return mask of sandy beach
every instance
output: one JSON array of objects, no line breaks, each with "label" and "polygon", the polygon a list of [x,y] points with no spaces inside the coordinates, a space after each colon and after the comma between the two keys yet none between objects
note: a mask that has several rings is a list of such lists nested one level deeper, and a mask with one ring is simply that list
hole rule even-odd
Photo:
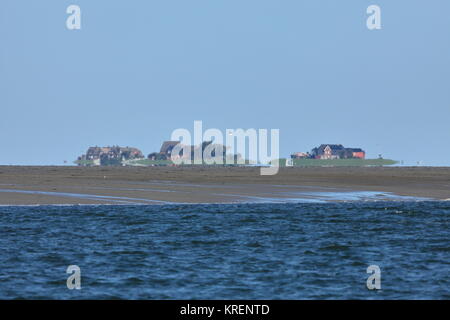
[{"label": "sandy beach", "polygon": [[91,204],[132,204],[200,203],[271,202],[286,202],[300,199],[312,201],[319,198],[332,201],[350,200],[366,198],[383,200],[386,196],[410,197],[443,200],[450,198],[450,168],[428,167],[344,167],[312,168],[281,168],[278,174],[273,176],[261,176],[259,168],[241,167],[93,167],[50,166],[0,166],[0,205]]}]

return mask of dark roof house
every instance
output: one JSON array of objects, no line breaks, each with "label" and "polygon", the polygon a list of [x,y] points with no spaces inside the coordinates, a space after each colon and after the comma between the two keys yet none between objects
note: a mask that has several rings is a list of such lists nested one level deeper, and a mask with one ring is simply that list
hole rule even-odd
[{"label": "dark roof house", "polygon": [[160,151],[160,153],[165,155],[169,157],[170,157],[172,151],[174,147],[180,143],[179,141],[165,141],[162,145]]},{"label": "dark roof house", "polygon": [[131,147],[110,146],[106,147],[100,147],[96,146],[94,147],[89,147],[86,153],[78,158],[78,160],[86,160],[96,162],[100,160],[99,164],[101,165],[108,164],[106,165],[115,164],[120,164],[124,160],[140,159],[144,157],[142,153],[139,149]]},{"label": "dark roof house", "polygon": [[314,148],[311,153],[311,157],[317,159],[341,159],[356,158],[360,158],[365,159],[365,152],[360,148],[346,148],[340,144],[323,144],[318,147]]},{"label": "dark roof house", "polygon": [[344,146],[340,144],[323,144],[318,147],[313,149],[312,148],[312,153],[311,153],[314,158],[331,159],[340,157],[340,153],[344,151]]}]

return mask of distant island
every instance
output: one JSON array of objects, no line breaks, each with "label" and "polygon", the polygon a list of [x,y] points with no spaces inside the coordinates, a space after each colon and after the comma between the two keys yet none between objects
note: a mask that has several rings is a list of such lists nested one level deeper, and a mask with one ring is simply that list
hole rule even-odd
[{"label": "distant island", "polygon": [[280,166],[302,166],[306,167],[313,166],[385,166],[397,164],[398,161],[388,159],[384,159],[381,155],[375,159],[366,159],[366,152],[360,148],[347,148],[340,144],[321,144],[320,146],[312,149],[311,152],[296,152],[292,154],[290,160],[280,159]]},{"label": "distant island", "polygon": [[[186,162],[190,159],[194,159],[198,149],[201,149],[200,155],[208,147],[221,147],[216,150],[222,150],[222,162],[233,163],[237,164],[238,160],[242,160],[249,165],[250,161],[241,159],[240,154],[234,155],[227,161],[226,146],[213,144],[212,141],[206,141],[198,146],[189,146],[183,145],[178,141],[164,141],[159,152],[152,152],[145,158],[143,154],[139,149],[132,147],[122,147],[118,146],[106,147],[89,147],[86,153],[81,156],[74,162],[80,166],[164,166],[175,165],[172,160],[172,151],[178,145],[183,146],[187,154],[180,153],[182,161],[185,157]],[[212,156],[216,156],[213,151]]]},{"label": "distant island", "polygon": [[[145,157],[142,151],[134,147],[107,146],[109,147],[89,147],[86,153],[80,156],[74,163],[80,166],[175,166],[171,159],[173,149],[182,142],[177,141],[164,141],[159,152],[152,152]],[[398,163],[396,160],[384,159],[381,155],[376,159],[366,159],[366,154],[364,150],[360,148],[347,148],[340,144],[323,144],[318,147],[312,149],[311,152],[296,152],[290,155],[290,159],[279,159],[279,166],[298,166],[302,167],[319,166],[386,166]],[[245,166],[247,165],[256,165],[248,160],[243,160],[241,154],[233,155],[231,161],[225,161],[227,156],[225,151],[226,147],[221,145],[223,152],[223,161],[227,165]],[[190,150],[190,157],[195,153],[196,149],[202,149],[202,151],[213,142],[207,141],[198,146],[188,146],[186,150]]]}]

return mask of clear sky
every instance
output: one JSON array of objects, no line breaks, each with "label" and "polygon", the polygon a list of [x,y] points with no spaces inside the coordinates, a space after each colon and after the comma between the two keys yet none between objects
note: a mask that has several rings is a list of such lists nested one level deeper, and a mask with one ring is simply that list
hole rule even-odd
[{"label": "clear sky", "polygon": [[[63,164],[64,160],[73,161],[91,145],[118,145],[139,147],[145,154],[158,150],[175,128],[193,129],[193,120],[202,120],[205,128],[280,128],[281,155],[286,156],[295,151],[307,151],[322,143],[340,143],[350,147],[362,147],[370,157],[382,156],[414,164],[419,161],[426,165],[450,165],[450,5],[448,0],[144,0],[37,0],[1,0],[0,6],[0,164]],[[82,30],[69,31],[66,27],[66,8],[71,4],[80,5],[82,12]],[[382,30],[369,31],[366,26],[366,8],[372,4],[380,5],[382,12]]]}]

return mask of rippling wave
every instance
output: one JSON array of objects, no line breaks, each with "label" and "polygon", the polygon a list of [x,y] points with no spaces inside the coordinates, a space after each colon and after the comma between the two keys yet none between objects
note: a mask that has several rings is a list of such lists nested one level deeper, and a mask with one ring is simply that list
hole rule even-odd
[{"label": "rippling wave", "polygon": [[[401,299],[450,298],[450,243],[450,202],[380,202],[192,205],[74,206],[0,207],[0,299],[26,298],[43,299],[99,299],[110,298],[133,299]],[[370,292],[366,287],[366,267],[375,264],[381,267],[382,290]],[[66,267],[77,264],[81,269],[82,290],[68,290],[66,286]]]}]

